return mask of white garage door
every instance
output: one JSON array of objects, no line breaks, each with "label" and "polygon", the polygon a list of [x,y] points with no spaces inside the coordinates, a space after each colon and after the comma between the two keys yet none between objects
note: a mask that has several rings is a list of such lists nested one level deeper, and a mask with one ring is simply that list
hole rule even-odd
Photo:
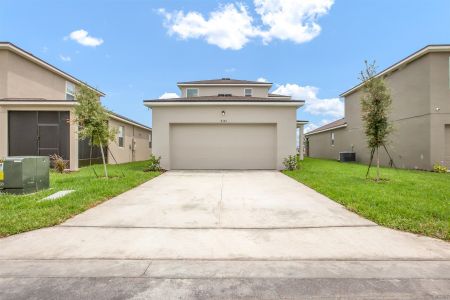
[{"label": "white garage door", "polygon": [[276,124],[270,124],[172,124],[170,137],[171,159],[171,169],[276,169]]}]

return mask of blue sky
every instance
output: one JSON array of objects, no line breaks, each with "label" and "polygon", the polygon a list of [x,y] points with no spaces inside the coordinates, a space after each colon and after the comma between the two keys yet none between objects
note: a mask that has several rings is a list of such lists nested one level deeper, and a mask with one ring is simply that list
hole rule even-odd
[{"label": "blue sky", "polygon": [[0,40],[9,41],[105,92],[104,104],[114,111],[151,126],[151,114],[142,104],[142,99],[155,99],[168,92],[179,93],[175,82],[182,81],[225,77],[254,80],[262,77],[274,83],[274,89],[307,99],[307,105],[298,111],[298,118],[308,120],[316,126],[339,118],[342,114],[342,104],[338,97],[340,93],[358,83],[357,77],[365,59],[376,60],[380,70],[392,64],[428,44],[450,43],[450,1],[372,0],[300,0],[289,3],[277,0],[233,1],[62,1],[37,1],[3,0],[0,10]]}]

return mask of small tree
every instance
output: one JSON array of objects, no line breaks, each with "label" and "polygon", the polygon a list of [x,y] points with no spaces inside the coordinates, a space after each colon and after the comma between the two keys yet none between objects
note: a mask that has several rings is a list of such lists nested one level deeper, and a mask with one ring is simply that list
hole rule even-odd
[{"label": "small tree", "polygon": [[364,93],[361,99],[362,119],[364,123],[364,128],[367,139],[368,146],[371,150],[370,160],[366,176],[367,179],[369,173],[375,152],[376,152],[377,167],[377,181],[380,181],[380,173],[379,169],[380,163],[379,148],[383,147],[389,156],[391,164],[393,164],[392,159],[386,147],[389,135],[392,131],[392,125],[389,120],[388,117],[392,101],[389,89],[387,87],[384,80],[381,76],[376,76],[376,67],[374,62],[370,64],[365,60],[365,70],[360,72],[360,79],[363,84]]},{"label": "small tree", "polygon": [[75,113],[76,117],[75,121],[79,127],[79,137],[89,139],[91,145],[100,147],[104,169],[105,178],[108,178],[105,156],[103,147],[108,145],[110,141],[114,140],[116,132],[108,127],[108,115],[105,109],[102,105],[96,92],[84,85],[80,85],[77,89],[76,94],[76,99],[78,104],[75,108]]}]

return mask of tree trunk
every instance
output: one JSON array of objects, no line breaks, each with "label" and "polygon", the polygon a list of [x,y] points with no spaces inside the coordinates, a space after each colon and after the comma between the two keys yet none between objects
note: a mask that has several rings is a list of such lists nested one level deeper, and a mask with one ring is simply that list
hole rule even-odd
[{"label": "tree trunk", "polygon": [[103,147],[101,142],[100,145],[102,158],[104,169],[104,173],[106,178],[108,179],[108,176],[106,164],[104,152]]},{"label": "tree trunk", "polygon": [[379,148],[378,146],[376,151],[377,153],[377,181],[380,181],[380,170],[379,172],[380,165],[379,152]]}]

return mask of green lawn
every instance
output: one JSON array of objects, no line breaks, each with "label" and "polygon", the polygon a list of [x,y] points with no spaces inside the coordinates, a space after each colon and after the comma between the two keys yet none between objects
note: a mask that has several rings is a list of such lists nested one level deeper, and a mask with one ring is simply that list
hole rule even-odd
[{"label": "green lawn", "polygon": [[[307,158],[301,163],[301,169],[294,171],[284,171],[285,174],[325,195],[362,216],[384,226],[443,239],[450,240],[450,174],[441,174],[423,171],[401,170],[382,168],[381,173],[382,177],[389,180],[378,183],[364,178],[368,166],[352,163],[340,163],[336,161]],[[375,168],[371,171],[371,175],[375,176]]]},{"label": "green lawn", "polygon": [[[79,172],[63,174],[59,174],[52,171],[50,175],[50,189],[36,193],[27,195],[0,195],[0,237],[6,236],[35,229],[56,225],[61,223],[69,218],[97,205],[102,202],[128,190],[142,183],[159,175],[159,172],[143,172],[148,164],[147,162],[135,162],[126,164],[108,166],[109,175],[113,177],[109,179],[101,178],[96,178],[91,168],[87,167],[81,168]],[[75,192],[57,200],[40,202],[37,201],[59,190],[67,190],[72,188]],[[102,175],[103,168],[102,165],[96,165],[95,168],[98,174]],[[121,169],[126,176],[122,177]]]}]

